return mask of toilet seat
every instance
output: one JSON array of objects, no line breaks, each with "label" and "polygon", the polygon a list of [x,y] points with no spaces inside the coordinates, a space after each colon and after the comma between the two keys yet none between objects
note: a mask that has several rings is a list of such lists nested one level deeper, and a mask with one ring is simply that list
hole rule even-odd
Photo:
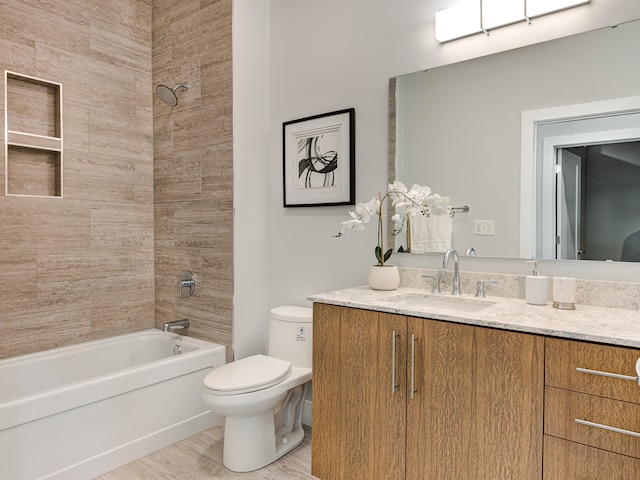
[{"label": "toilet seat", "polygon": [[204,378],[204,385],[211,394],[218,395],[233,395],[253,392],[265,389],[280,383],[290,376],[292,369],[290,362],[258,354],[229,363],[215,369]]}]

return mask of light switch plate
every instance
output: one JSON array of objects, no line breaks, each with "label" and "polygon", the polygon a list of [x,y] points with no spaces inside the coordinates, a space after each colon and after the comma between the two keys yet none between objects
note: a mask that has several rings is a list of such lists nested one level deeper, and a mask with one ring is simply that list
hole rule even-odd
[{"label": "light switch plate", "polygon": [[493,236],[495,235],[495,220],[475,220],[474,225],[474,235],[478,235]]}]

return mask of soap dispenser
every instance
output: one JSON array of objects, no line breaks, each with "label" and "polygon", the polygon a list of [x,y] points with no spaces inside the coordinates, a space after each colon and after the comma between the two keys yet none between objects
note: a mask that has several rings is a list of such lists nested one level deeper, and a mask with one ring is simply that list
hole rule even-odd
[{"label": "soap dispenser", "polygon": [[549,282],[548,277],[542,276],[538,264],[538,260],[530,260],[525,263],[533,263],[534,265],[532,274],[525,277],[525,296],[527,304],[538,305],[546,305],[548,298],[548,288]]}]

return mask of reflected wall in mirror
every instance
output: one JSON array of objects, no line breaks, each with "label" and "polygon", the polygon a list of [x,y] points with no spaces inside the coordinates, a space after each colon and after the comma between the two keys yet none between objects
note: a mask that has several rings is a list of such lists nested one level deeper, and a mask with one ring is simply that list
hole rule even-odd
[{"label": "reflected wall in mirror", "polygon": [[[453,223],[453,245],[460,253],[473,246],[479,256],[515,258],[543,255],[532,250],[521,251],[521,120],[522,112],[640,95],[640,62],[636,61],[635,47],[640,43],[640,20],[611,28],[607,28],[398,77],[391,81],[390,156],[389,179],[430,186],[434,192],[450,196],[452,206],[470,205],[469,213],[456,213]],[[640,230],[640,209],[627,209],[627,229]],[[495,235],[479,235],[474,233],[477,221],[494,221]],[[605,180],[613,167],[605,166],[602,170]],[[531,230],[537,224],[531,211]]]}]

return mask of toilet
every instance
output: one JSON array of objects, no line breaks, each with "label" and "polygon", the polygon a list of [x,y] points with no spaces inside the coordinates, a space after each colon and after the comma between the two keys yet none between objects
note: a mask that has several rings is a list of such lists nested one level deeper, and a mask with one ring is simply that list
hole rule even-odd
[{"label": "toilet", "polygon": [[211,411],[225,417],[223,464],[227,469],[237,472],[246,472],[259,469],[275,461],[302,443],[304,436],[302,425],[302,416],[307,390],[312,374],[312,309],[298,306],[281,306],[270,310],[268,355],[254,355],[224,365],[213,370],[204,378],[203,399]]}]

